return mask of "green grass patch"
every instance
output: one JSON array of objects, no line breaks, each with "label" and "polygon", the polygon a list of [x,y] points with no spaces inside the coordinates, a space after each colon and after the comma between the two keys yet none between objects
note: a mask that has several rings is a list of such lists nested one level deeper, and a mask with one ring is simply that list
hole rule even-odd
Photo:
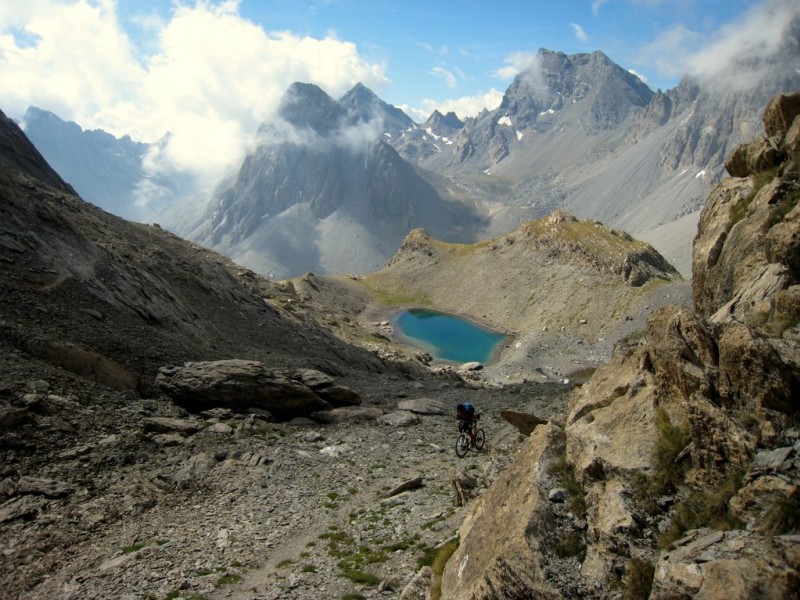
[{"label": "green grass patch", "polygon": [[285,568],[293,564],[295,562],[291,559],[285,559],[281,561],[275,566],[280,569]]},{"label": "green grass patch", "polygon": [[420,290],[408,288],[397,284],[384,287],[372,281],[361,280],[361,282],[374,296],[379,303],[385,306],[412,305],[417,306],[428,306],[432,304],[432,301],[428,294]]},{"label": "green grass patch", "polygon": [[414,536],[408,539],[399,542],[395,542],[384,546],[385,549],[390,552],[405,551],[411,548],[420,538],[419,534],[415,534]]},{"label": "green grass patch", "polygon": [[360,571],[366,566],[385,562],[388,557],[388,553],[386,549],[382,547],[378,548],[372,548],[365,545],[361,545],[353,552],[342,558],[338,564],[339,568],[343,571]]},{"label": "green grass patch", "polygon": [[431,566],[433,573],[433,579],[431,587],[431,600],[440,600],[442,591],[442,578],[445,567],[448,561],[458,548],[460,542],[456,539],[451,541],[439,548],[432,562]]},{"label": "green grass patch", "polygon": [[[753,189],[751,194],[747,195],[743,195],[739,198],[731,209],[729,215],[730,219],[730,223],[729,227],[731,227],[746,217],[750,205],[762,188],[773,180],[777,174],[779,167],[777,166],[754,175],[753,176]],[[790,208],[784,214],[780,216],[772,223],[767,225],[767,229],[783,218]],[[772,214],[768,222],[773,220]]]},{"label": "green grass patch", "polygon": [[238,574],[230,573],[222,576],[216,581],[215,586],[217,588],[237,583],[242,580],[242,576]]},{"label": "green grass patch", "polygon": [[754,186],[753,193],[754,197],[762,188],[773,180],[776,176],[780,167],[779,164],[771,168],[753,175],[753,180]]},{"label": "green grass patch", "polygon": [[421,568],[424,566],[432,566],[433,563],[438,553],[438,549],[426,546],[421,548],[422,554],[417,560],[417,569]]},{"label": "green grass patch", "polygon": [[749,195],[742,195],[731,208],[729,214],[729,228],[731,228],[740,221],[745,218],[750,205],[755,197],[755,191]]},{"label": "green grass patch", "polygon": [[315,573],[317,572],[317,568],[313,565],[309,564],[305,564],[301,569],[302,572],[307,573]]},{"label": "green grass patch", "polygon": [[136,543],[122,548],[122,554],[129,554],[138,551],[147,546],[147,543]]}]

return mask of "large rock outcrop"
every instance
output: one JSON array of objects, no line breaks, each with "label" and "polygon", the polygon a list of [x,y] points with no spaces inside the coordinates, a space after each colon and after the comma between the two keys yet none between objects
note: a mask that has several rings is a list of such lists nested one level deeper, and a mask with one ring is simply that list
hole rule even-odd
[{"label": "large rock outcrop", "polygon": [[246,360],[232,359],[228,360],[186,363],[182,366],[165,367],[160,370],[157,380],[158,387],[178,404],[192,411],[197,411],[220,407],[241,410],[253,408],[265,410],[280,419],[309,415],[318,411],[329,411],[335,406],[360,404],[360,396],[351,389],[335,384],[332,378],[321,372],[309,369],[301,369],[293,373],[269,368],[261,362]]},{"label": "large rock outcrop", "polygon": [[[539,578],[556,560],[546,544],[553,513],[544,509],[543,455],[556,462],[557,448],[544,433],[554,427],[537,429],[506,474],[477,502],[462,528],[462,546],[445,568],[444,598],[613,597],[615,589],[632,598],[789,598],[800,593],[797,514],[800,509],[800,461],[796,461],[797,430],[790,427],[800,399],[800,167],[797,147],[800,130],[800,94],[775,98],[764,111],[766,137],[734,152],[727,164],[732,176],[712,191],[701,217],[694,248],[694,311],[681,307],[665,307],[653,312],[643,336],[618,343],[612,360],[572,394],[563,430],[563,460],[573,469],[585,507],[586,528],[578,530],[586,551],[577,554],[578,567],[555,588],[549,587],[558,577]],[[474,543],[478,531],[484,544]]]},{"label": "large rock outcrop", "polygon": [[[534,597],[546,599],[561,597],[555,583],[549,581],[545,560],[548,532],[554,532],[555,515],[547,496],[548,467],[563,450],[564,431],[555,424],[537,428],[523,447],[515,463],[506,469],[494,485],[478,499],[472,511],[460,529],[461,544],[449,561],[443,575],[442,585],[443,597],[474,600]],[[500,545],[504,550],[501,554],[495,551]]]}]

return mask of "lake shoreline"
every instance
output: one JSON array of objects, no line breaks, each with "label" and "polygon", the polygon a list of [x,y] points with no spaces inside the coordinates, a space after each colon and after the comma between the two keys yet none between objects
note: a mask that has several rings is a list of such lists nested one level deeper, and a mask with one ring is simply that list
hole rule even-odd
[{"label": "lake shoreline", "polygon": [[[436,363],[455,365],[470,362],[478,362],[485,365],[490,365],[499,361],[505,349],[509,348],[514,339],[513,335],[488,326],[471,317],[444,311],[436,310],[426,307],[412,307],[394,311],[389,320],[392,326],[392,341],[416,348],[429,353]],[[478,346],[473,357],[468,355],[452,356],[462,350],[453,349],[453,336],[463,336],[463,345]],[[431,319],[432,327],[423,327],[421,321]],[[446,336],[437,345],[436,336]],[[405,328],[401,321],[406,321]],[[412,328],[412,333],[406,330]],[[480,348],[485,345],[485,349]]]}]

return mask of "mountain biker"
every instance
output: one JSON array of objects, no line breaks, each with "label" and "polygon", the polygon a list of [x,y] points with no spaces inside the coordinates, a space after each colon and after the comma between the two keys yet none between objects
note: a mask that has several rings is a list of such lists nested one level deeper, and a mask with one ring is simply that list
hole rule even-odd
[{"label": "mountain biker", "polygon": [[475,432],[474,424],[478,417],[472,404],[468,402],[462,402],[457,405],[457,413],[456,417],[459,422],[459,431],[468,433],[474,444]]}]

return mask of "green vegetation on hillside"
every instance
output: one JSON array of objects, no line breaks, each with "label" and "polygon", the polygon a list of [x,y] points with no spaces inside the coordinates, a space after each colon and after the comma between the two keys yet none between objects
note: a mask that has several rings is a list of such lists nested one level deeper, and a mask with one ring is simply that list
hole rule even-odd
[{"label": "green vegetation on hillside", "polygon": [[373,274],[360,280],[361,284],[374,295],[378,302],[385,306],[428,306],[432,304],[432,300],[428,294],[420,290],[407,287],[401,284],[393,283],[387,285],[379,275]]}]

